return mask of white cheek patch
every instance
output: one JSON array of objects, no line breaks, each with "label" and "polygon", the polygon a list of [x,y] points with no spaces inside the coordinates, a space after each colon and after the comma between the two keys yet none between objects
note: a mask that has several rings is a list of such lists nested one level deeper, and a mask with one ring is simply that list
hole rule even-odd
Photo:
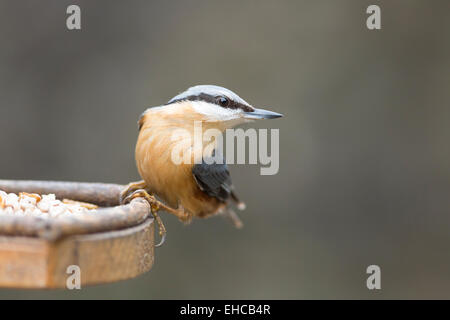
[{"label": "white cheek patch", "polygon": [[192,105],[195,111],[207,117],[209,121],[227,121],[239,119],[241,118],[242,111],[239,109],[230,109],[224,108],[214,104],[202,101],[191,101]]}]

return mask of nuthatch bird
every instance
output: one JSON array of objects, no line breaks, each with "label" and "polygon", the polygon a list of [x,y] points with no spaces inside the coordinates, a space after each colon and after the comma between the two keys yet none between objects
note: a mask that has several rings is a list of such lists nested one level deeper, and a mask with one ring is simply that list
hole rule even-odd
[{"label": "nuthatch bird", "polygon": [[[237,228],[243,225],[230,206],[230,200],[234,201],[239,209],[245,209],[244,203],[239,201],[234,191],[227,165],[205,161],[203,150],[199,153],[203,159],[193,159],[187,163],[175,163],[171,159],[173,148],[182,146],[185,151],[190,151],[198,147],[194,145],[194,131],[195,123],[201,123],[203,131],[210,129],[217,129],[223,132],[227,129],[246,122],[259,119],[270,119],[282,117],[280,113],[255,108],[233,92],[225,88],[212,85],[199,85],[190,88],[184,92],[176,96],[164,105],[147,109],[141,116],[139,120],[139,133],[135,153],[136,162],[139,173],[143,180],[138,182],[130,183],[121,194],[121,202],[126,203],[137,197],[143,197],[149,202],[162,238],[161,245],[164,240],[166,231],[157,211],[161,209],[173,214],[186,223],[191,221],[193,216],[203,218],[221,213],[227,214],[232,220]],[[190,134],[186,136],[173,140],[174,133],[181,128]],[[155,195],[163,201],[156,200]]]}]

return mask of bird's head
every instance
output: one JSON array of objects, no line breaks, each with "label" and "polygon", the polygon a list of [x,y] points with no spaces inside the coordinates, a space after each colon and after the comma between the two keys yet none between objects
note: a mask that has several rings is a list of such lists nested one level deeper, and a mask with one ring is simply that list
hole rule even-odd
[{"label": "bird's head", "polygon": [[175,107],[183,104],[187,104],[184,115],[188,119],[193,119],[206,122],[210,122],[221,123],[223,127],[231,127],[246,122],[261,119],[272,119],[284,116],[278,113],[262,109],[255,108],[241,98],[235,93],[223,87],[212,85],[198,85],[188,89],[174,97],[167,103],[165,107]]}]

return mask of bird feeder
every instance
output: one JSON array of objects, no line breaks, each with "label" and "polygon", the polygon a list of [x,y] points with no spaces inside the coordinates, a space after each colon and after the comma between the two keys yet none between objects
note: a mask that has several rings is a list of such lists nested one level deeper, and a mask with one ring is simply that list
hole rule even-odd
[{"label": "bird feeder", "polygon": [[154,263],[154,223],[149,204],[141,198],[134,199],[128,205],[119,205],[119,195],[123,186],[114,184],[0,180],[0,190],[10,193],[24,192],[42,194],[55,194],[57,199],[68,199],[90,203],[100,206],[95,213],[57,218],[42,218],[34,216],[12,216],[0,215],[0,287],[27,288],[66,288],[67,279],[70,275],[71,266],[79,266],[81,286],[112,282],[132,278],[149,271]]}]

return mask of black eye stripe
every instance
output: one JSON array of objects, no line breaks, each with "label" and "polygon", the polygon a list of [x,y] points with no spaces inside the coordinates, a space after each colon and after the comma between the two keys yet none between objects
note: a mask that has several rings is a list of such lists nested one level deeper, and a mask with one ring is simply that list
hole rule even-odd
[{"label": "black eye stripe", "polygon": [[[171,100],[166,104],[166,105],[178,102],[185,101],[202,101],[218,105],[218,106],[223,107],[225,107],[219,104],[218,99],[222,96],[215,96],[207,94],[202,93],[198,95],[196,95],[188,96],[181,99]],[[227,106],[224,108],[231,109],[241,109],[246,112],[250,112],[253,111],[253,108],[244,104],[237,102],[232,100],[227,97],[224,97],[229,101]]]}]

